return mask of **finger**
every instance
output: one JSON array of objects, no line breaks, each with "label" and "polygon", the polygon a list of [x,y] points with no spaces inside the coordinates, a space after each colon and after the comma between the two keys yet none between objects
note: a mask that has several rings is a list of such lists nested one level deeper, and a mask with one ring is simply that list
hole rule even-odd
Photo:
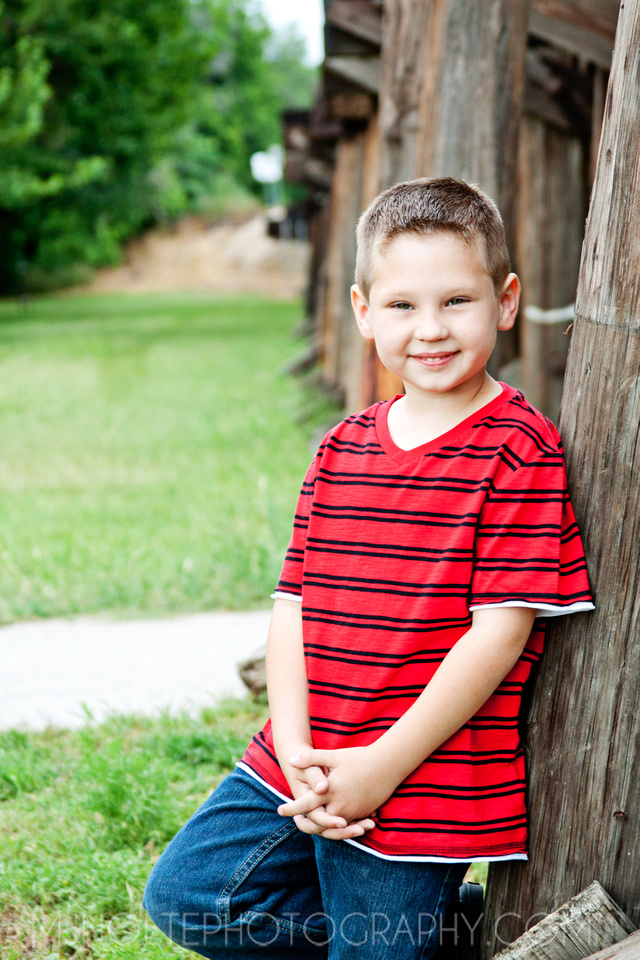
[{"label": "finger", "polygon": [[335,840],[354,839],[363,836],[366,831],[359,823],[352,823],[343,828],[328,828],[320,831],[323,838]]},{"label": "finger", "polygon": [[324,772],[321,768],[314,766],[304,769],[304,777],[311,788],[317,793],[326,793],[329,788],[329,782]]},{"label": "finger", "polygon": [[324,828],[314,823],[303,815],[296,815],[293,819],[298,829],[302,832],[308,834],[316,834],[314,835],[322,834]]},{"label": "finger", "polygon": [[299,798],[280,805],[276,810],[281,816],[290,817],[294,817],[301,814],[305,815],[323,804],[323,798],[317,795],[313,790],[309,790]]},{"label": "finger", "polygon": [[309,748],[301,751],[296,756],[289,758],[289,763],[297,769],[301,769],[313,766],[332,768],[334,758],[334,751],[328,750],[320,750]]},{"label": "finger", "polygon": [[343,828],[347,826],[347,822],[344,818],[334,815],[328,814],[324,807],[320,806],[307,813],[306,817],[322,829],[333,828]]},{"label": "finger", "polygon": [[368,819],[360,821],[355,821],[343,827],[338,828],[330,827],[324,828],[311,820],[307,817],[301,816],[296,816],[293,820],[301,831],[310,834],[321,835],[323,838],[335,840],[352,839],[362,836],[368,830],[374,826],[374,822]]}]

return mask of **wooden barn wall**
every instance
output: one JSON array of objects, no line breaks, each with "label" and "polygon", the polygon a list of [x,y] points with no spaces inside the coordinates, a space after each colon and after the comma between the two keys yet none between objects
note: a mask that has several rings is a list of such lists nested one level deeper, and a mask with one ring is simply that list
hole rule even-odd
[{"label": "wooden barn wall", "polygon": [[527,399],[556,421],[559,413],[569,336],[565,335],[570,320],[548,324],[528,321],[525,308],[532,306],[545,310],[562,308],[573,303],[577,284],[584,225],[588,202],[589,153],[583,140],[556,129],[538,118],[524,115],[521,126],[518,171],[516,261],[523,288],[519,322],[521,365],[519,377]]},{"label": "wooden barn wall", "polygon": [[[563,335],[568,323],[542,324],[524,319],[524,308],[531,305],[543,310],[569,306],[574,298],[582,238],[606,89],[606,71],[602,64],[594,68],[594,101],[591,139],[538,114],[523,113],[528,18],[534,5],[539,18],[569,7],[558,0],[435,0],[398,0],[383,7],[378,108],[371,121],[343,119],[343,132],[336,145],[333,180],[327,207],[317,216],[323,236],[315,250],[309,307],[314,312],[324,385],[351,411],[397,393],[403,386],[381,366],[370,344],[361,341],[352,316],[349,291],[355,267],[355,224],[360,213],[380,189],[412,176],[454,175],[477,182],[496,198],[503,214],[513,263],[523,282],[523,306],[515,333],[502,336],[490,371],[521,386],[530,400],[554,419],[559,411],[568,338]],[[341,100],[354,103],[357,86]],[[576,69],[585,70],[587,59],[576,58]],[[596,51],[601,62],[605,59],[601,44]]]}]

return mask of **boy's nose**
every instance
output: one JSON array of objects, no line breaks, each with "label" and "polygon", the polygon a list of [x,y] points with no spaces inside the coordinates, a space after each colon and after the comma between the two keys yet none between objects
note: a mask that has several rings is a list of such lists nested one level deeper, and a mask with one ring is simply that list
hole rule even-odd
[{"label": "boy's nose", "polygon": [[426,311],[419,314],[415,332],[416,338],[420,340],[431,341],[446,339],[448,336],[448,328],[442,317],[438,313],[431,311]]}]

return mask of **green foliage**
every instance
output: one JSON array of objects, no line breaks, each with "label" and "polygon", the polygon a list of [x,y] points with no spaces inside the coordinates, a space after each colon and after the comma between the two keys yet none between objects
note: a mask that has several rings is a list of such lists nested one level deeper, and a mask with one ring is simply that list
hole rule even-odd
[{"label": "green foliage", "polygon": [[265,56],[274,69],[276,89],[280,102],[288,108],[307,109],[312,105],[315,86],[318,80],[317,71],[304,63],[306,52],[304,39],[298,34],[295,25],[291,24],[279,33],[271,36],[266,46]]},{"label": "green foliage", "polygon": [[115,264],[123,241],[151,223],[176,217],[186,211],[204,211],[220,176],[246,190],[255,188],[250,176],[249,156],[279,139],[281,110],[308,97],[313,70],[300,63],[304,47],[294,34],[276,42],[262,17],[250,10],[246,0],[96,0],[6,0],[0,7],[0,292],[31,285],[47,287],[46,275],[73,277],[75,264]]}]

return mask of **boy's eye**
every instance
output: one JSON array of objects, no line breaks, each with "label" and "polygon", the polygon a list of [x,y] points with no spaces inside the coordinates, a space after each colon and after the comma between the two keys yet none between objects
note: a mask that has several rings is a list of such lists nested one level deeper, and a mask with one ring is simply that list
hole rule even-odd
[{"label": "boy's eye", "polygon": [[412,308],[410,303],[405,302],[398,302],[390,304],[393,309],[408,310]]},{"label": "boy's eye", "polygon": [[456,305],[468,302],[467,298],[461,297],[455,297],[447,301],[447,305],[451,304]]}]

